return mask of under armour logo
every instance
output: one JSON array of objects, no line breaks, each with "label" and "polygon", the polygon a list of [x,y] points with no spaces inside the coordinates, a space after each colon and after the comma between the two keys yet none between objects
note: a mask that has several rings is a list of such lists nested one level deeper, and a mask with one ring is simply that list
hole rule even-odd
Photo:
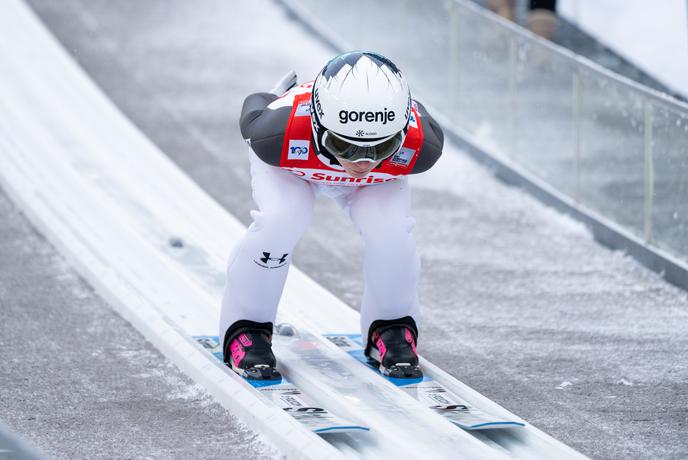
[{"label": "under armour logo", "polygon": [[281,267],[285,265],[288,254],[286,253],[279,257],[271,257],[271,253],[267,252],[263,252],[263,257],[259,258],[258,260],[254,260],[255,263],[264,268],[268,268],[272,269]]},{"label": "under armour logo", "polygon": [[263,263],[267,263],[271,260],[275,261],[279,261],[280,264],[283,264],[286,260],[288,254],[283,254],[282,257],[278,258],[271,258],[270,255],[272,255],[268,252],[263,252],[264,257],[260,259]]}]

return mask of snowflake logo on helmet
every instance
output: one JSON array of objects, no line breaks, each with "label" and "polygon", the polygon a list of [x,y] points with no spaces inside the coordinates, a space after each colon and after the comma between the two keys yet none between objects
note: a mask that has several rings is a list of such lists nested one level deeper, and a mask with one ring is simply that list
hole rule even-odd
[{"label": "snowflake logo on helmet", "polygon": [[363,130],[357,130],[355,134],[359,137],[363,137],[365,133]]}]

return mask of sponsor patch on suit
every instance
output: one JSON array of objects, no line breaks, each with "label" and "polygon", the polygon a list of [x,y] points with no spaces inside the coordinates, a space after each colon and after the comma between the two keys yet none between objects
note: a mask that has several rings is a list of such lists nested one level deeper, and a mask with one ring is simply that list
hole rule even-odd
[{"label": "sponsor patch on suit", "polygon": [[290,140],[287,154],[289,160],[307,160],[309,156],[310,146],[310,142],[307,140]]},{"label": "sponsor patch on suit", "polygon": [[301,116],[310,116],[311,111],[310,110],[310,102],[305,102],[307,103],[302,103],[298,105],[296,111],[295,110],[294,116],[298,117]]},{"label": "sponsor patch on suit", "polygon": [[410,162],[414,155],[415,151],[406,147],[402,147],[392,158],[389,162],[393,164],[406,166],[410,164]]}]

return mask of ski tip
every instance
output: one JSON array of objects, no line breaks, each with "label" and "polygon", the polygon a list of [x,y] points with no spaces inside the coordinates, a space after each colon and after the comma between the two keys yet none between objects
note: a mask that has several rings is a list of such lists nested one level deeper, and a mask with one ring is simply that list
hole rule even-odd
[{"label": "ski tip", "polygon": [[515,421],[495,421],[491,422],[488,422],[471,425],[461,424],[463,423],[453,422],[458,426],[463,429],[469,431],[476,431],[487,430],[500,429],[521,428],[525,427],[526,423]]},{"label": "ski tip", "polygon": [[370,431],[369,427],[354,425],[351,426],[337,426],[314,429],[313,428],[313,432],[318,434],[337,433],[341,432],[360,431]]}]

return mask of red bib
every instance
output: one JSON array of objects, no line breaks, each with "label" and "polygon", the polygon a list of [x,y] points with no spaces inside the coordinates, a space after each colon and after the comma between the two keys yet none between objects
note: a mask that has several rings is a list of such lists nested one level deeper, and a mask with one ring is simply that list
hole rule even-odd
[{"label": "red bib", "polygon": [[411,116],[407,133],[403,146],[399,151],[384,161],[364,178],[360,179],[349,176],[340,165],[330,164],[330,160],[323,155],[317,153],[312,142],[312,133],[310,113],[311,88],[313,83],[301,84],[301,91],[307,87],[308,91],[294,96],[292,111],[286,127],[280,162],[280,167],[288,170],[305,180],[327,185],[362,186],[395,180],[402,176],[409,174],[418,157],[423,141],[423,132],[415,104],[413,104]]}]

